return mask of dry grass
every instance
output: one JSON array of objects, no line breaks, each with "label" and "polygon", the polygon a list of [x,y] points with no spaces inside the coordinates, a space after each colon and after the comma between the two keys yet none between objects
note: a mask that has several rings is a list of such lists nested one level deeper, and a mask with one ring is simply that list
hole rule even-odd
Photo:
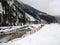
[{"label": "dry grass", "polygon": [[[18,38],[23,38],[29,35],[31,35],[31,34],[36,32],[41,29],[44,25],[42,25],[37,28],[33,30],[26,29],[22,30],[17,30],[16,32],[9,34],[12,35],[10,40],[8,41]],[[0,34],[0,36],[1,36],[1,35]]]},{"label": "dry grass", "polygon": [[10,34],[12,35],[11,40],[17,38],[22,38],[23,35],[27,33],[25,32],[29,32],[31,30],[22,30],[20,31],[15,31],[17,32]]}]

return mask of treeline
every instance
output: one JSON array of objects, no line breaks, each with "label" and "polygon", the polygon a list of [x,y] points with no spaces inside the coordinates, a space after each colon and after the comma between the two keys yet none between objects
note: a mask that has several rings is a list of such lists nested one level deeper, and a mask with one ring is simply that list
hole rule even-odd
[{"label": "treeline", "polygon": [[[25,24],[29,21],[30,22],[26,16],[26,12],[27,13],[31,16],[36,19],[35,23],[37,21],[41,23],[41,19],[46,21],[48,23],[53,23],[57,22],[56,18],[53,16],[51,16],[46,13],[39,11],[36,9],[26,4],[25,5],[22,1],[21,3],[16,0],[0,0],[0,2],[2,6],[1,6],[3,10],[1,14],[0,12],[0,26],[17,26],[23,24],[21,23]],[[32,22],[32,21],[31,20],[31,22]]]}]

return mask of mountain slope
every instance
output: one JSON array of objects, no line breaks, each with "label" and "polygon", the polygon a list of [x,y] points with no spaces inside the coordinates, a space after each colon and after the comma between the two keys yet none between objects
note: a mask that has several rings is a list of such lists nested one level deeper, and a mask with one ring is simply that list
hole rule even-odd
[{"label": "mountain slope", "polygon": [[[35,22],[37,19],[38,23],[41,23],[41,19],[47,21],[47,23],[53,23],[54,22],[55,23],[56,22],[56,18],[54,16],[51,16],[46,13],[44,13],[45,12],[40,11],[26,4],[23,3],[23,2],[19,2],[17,0],[3,0],[4,1],[0,0],[1,5],[0,5],[2,8],[3,11],[0,14],[2,16],[0,17],[0,26],[13,26],[14,25],[15,26],[21,25],[23,23],[23,24],[29,23],[29,21],[26,15],[26,13],[31,16],[35,19]],[[46,17],[48,17],[49,21],[47,21]],[[34,22],[34,21],[31,21],[31,22]],[[43,17],[45,17],[44,19]],[[43,16],[41,17],[41,16]],[[52,20],[50,21],[50,20]],[[46,15],[46,16],[45,16]],[[47,16],[48,15],[48,16]],[[54,18],[53,18],[54,17]],[[30,18],[31,19],[31,18]],[[51,19],[52,18],[52,19]]]}]

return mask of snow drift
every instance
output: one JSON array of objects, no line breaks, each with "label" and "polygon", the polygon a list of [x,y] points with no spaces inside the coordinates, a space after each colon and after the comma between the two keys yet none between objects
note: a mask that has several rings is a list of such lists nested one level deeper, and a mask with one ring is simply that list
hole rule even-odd
[{"label": "snow drift", "polygon": [[45,26],[42,28],[42,29],[35,33],[22,39],[18,39],[15,41],[11,41],[6,44],[9,45],[7,44],[11,45],[60,45],[60,32],[59,28],[60,30],[60,25],[58,24],[49,24]]}]

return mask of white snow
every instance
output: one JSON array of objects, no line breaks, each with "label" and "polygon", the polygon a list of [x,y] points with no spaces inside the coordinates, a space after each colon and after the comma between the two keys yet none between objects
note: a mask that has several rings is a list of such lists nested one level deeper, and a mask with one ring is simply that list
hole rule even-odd
[{"label": "white snow", "polygon": [[4,27],[0,27],[0,32],[2,32],[6,34],[13,33],[11,32],[16,32],[17,29],[21,29],[20,30],[24,29],[28,29],[28,28],[32,30],[38,28],[36,27],[41,26],[41,24],[25,24],[27,25],[19,26],[10,26],[6,27],[8,26]]},{"label": "white snow", "polygon": [[1,14],[3,10],[2,7],[1,2],[0,4],[0,12]]},{"label": "white snow", "polygon": [[26,12],[27,19],[30,21],[35,21],[35,18],[34,18],[28,14]]},{"label": "white snow", "polygon": [[[10,31],[13,31],[21,27],[21,26],[12,26],[12,27],[11,26],[8,26],[8,27],[0,27],[1,29],[0,32],[9,33]],[[11,27],[11,28],[10,27]],[[10,29],[9,29],[10,28]]]},{"label": "white snow", "polygon": [[21,39],[15,41],[11,41],[6,44],[13,45],[60,45],[60,25],[58,24],[48,24],[46,25],[42,28],[42,29],[35,33],[31,35]]}]

